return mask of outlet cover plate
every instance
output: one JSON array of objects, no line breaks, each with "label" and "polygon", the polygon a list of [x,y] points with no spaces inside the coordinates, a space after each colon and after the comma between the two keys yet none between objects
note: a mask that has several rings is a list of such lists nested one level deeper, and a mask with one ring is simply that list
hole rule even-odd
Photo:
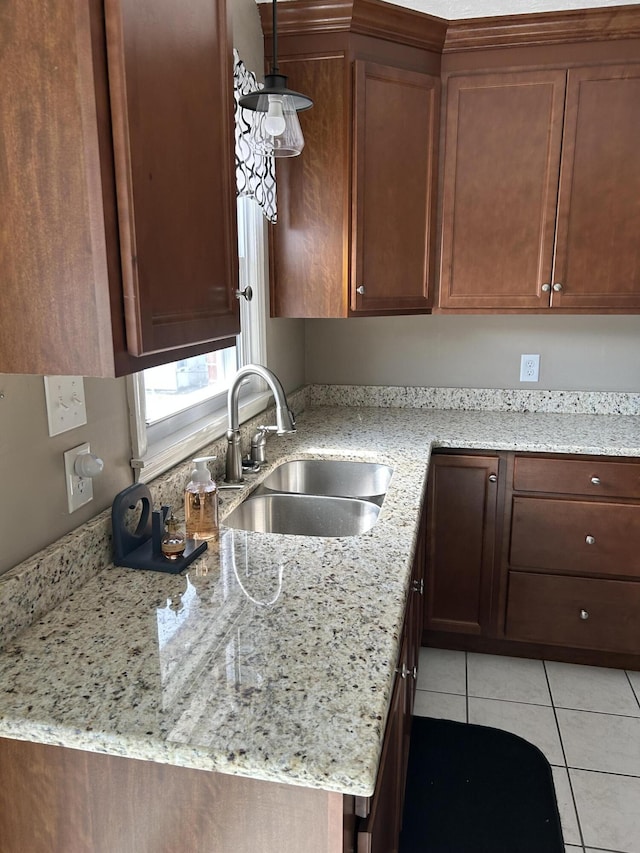
[{"label": "outlet cover plate", "polygon": [[520,382],[539,382],[539,374],[540,354],[521,354],[520,375]]},{"label": "outlet cover plate", "polygon": [[88,442],[64,452],[64,460],[65,474],[68,503],[68,512],[72,513],[93,499],[93,482],[91,477],[80,477],[75,471],[75,460],[81,454],[90,452],[90,446]]},{"label": "outlet cover plate", "polygon": [[44,383],[49,432],[51,437],[83,425],[87,423],[83,376],[44,376]]}]

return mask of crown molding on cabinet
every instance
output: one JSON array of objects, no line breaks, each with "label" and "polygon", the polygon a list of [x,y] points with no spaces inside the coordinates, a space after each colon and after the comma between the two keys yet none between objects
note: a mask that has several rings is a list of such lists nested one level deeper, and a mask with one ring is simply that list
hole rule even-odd
[{"label": "crown molding on cabinet", "polygon": [[[308,35],[321,32],[347,32],[380,38],[405,45],[442,52],[448,25],[446,20],[376,0],[300,0],[289,0],[278,5],[278,35]],[[258,3],[264,35],[269,38],[272,34],[271,5],[266,3]]]},{"label": "crown molding on cabinet", "polygon": [[[498,48],[555,45],[566,43],[607,41],[640,38],[640,5],[592,8],[450,21],[379,0],[289,0],[278,5],[278,31],[280,35],[309,35],[322,32],[350,32],[444,53],[451,53]],[[272,36],[271,3],[258,3],[263,30],[266,37]]]},{"label": "crown molding on cabinet", "polygon": [[552,45],[567,43],[604,41],[640,38],[640,5],[628,6],[574,10],[462,20],[449,25],[443,51],[449,53],[481,49]]}]

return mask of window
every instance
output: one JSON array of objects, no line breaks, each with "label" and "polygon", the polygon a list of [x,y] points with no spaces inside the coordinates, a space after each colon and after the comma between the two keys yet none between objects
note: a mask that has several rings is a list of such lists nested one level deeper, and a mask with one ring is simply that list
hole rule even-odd
[{"label": "window", "polygon": [[[148,481],[223,434],[227,427],[227,392],[230,381],[240,366],[253,362],[264,363],[266,357],[265,334],[266,299],[264,222],[261,211],[255,202],[243,196],[237,200],[240,285],[241,291],[251,285],[253,295],[251,301],[240,298],[241,332],[232,347],[145,370],[128,378],[128,391],[132,416],[131,428],[133,452],[132,466],[137,470],[137,480]],[[245,420],[261,411],[268,398],[261,383],[256,379],[243,385],[240,400],[241,420]]]}]

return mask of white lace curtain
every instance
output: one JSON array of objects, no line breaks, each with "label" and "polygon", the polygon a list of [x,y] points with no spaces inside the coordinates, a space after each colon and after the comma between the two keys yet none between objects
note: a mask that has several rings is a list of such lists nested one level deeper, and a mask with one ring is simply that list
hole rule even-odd
[{"label": "white lace curtain", "polygon": [[269,221],[275,223],[277,218],[275,170],[274,158],[256,155],[249,143],[251,128],[251,111],[239,107],[239,98],[260,88],[256,76],[245,67],[236,49],[234,50],[235,143],[237,196],[248,196],[256,201]]}]

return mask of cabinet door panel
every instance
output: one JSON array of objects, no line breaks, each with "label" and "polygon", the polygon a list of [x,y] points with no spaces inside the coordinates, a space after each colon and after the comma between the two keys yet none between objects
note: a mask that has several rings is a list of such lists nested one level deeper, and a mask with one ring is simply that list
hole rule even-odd
[{"label": "cabinet door panel", "polygon": [[549,282],[552,263],[566,72],[556,70],[452,77],[448,80],[443,205],[443,232],[439,308],[494,309],[545,308],[549,303],[548,293],[541,292],[541,284]]},{"label": "cabinet door panel", "polygon": [[271,279],[271,314],[278,317],[345,317],[347,313],[347,295],[343,286],[348,267],[348,247],[344,238],[343,224],[348,205],[348,93],[345,89],[346,58],[341,54],[298,59],[287,59],[280,62],[281,72],[288,75],[288,84],[292,89],[305,93],[314,100],[314,108],[299,114],[306,145],[300,157],[281,159],[276,163],[277,181],[278,223],[270,228],[272,272]]},{"label": "cabinet door panel", "polygon": [[354,197],[351,299],[352,311],[398,311],[430,307],[433,270],[433,240],[437,165],[435,144],[439,101],[439,80],[429,75],[366,62],[355,61],[354,122]]},{"label": "cabinet door panel", "polygon": [[229,337],[239,332],[239,311],[235,294],[237,283],[237,251],[233,139],[233,95],[231,50],[226,38],[226,3],[196,0],[178,4],[165,0],[106,0],[105,11],[118,201],[127,345],[133,356]]},{"label": "cabinet door panel", "polygon": [[432,458],[429,487],[429,508],[427,582],[425,625],[427,629],[480,635],[489,621],[495,540],[495,529],[497,505],[497,484],[490,476],[497,477],[499,461],[497,457],[448,456],[444,455]]},{"label": "cabinet door panel", "polygon": [[569,70],[567,100],[558,211],[558,230],[554,280],[562,285],[562,290],[552,293],[552,305],[564,308],[640,308],[640,65],[630,66],[610,66]]}]

